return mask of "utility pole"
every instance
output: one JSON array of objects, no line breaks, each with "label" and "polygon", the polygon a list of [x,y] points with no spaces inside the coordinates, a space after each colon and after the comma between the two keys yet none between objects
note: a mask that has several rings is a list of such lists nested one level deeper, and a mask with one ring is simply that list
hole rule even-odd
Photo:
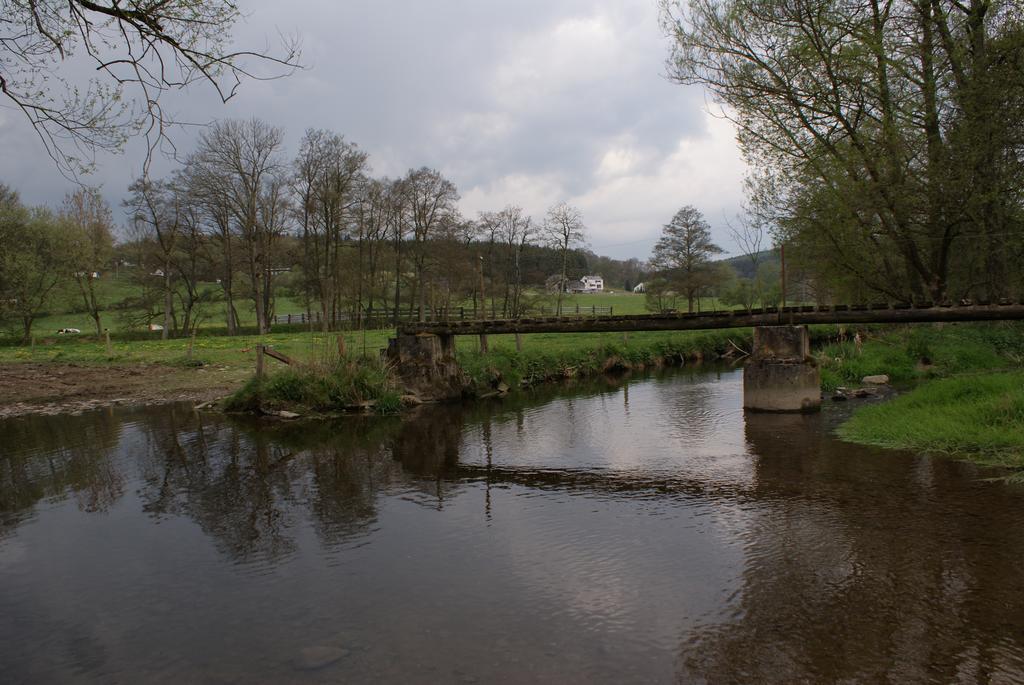
[{"label": "utility pole", "polygon": [[478,255],[479,277],[480,307],[481,313],[485,311],[484,266],[484,258],[482,254]]},{"label": "utility pole", "polygon": [[786,270],[785,249],[785,245],[783,242],[780,246],[781,272],[781,291],[782,307],[786,307]]},{"label": "utility pole", "polygon": [[[484,267],[484,258],[482,254],[478,255],[479,261],[479,276],[480,294],[481,312],[485,312]],[[487,353],[489,348],[486,334],[480,334],[479,339],[479,344],[480,352],[483,354]]]}]

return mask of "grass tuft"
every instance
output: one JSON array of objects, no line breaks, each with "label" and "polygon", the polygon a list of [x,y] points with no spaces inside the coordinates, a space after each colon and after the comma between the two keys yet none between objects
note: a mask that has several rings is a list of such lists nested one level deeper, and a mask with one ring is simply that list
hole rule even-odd
[{"label": "grass tuft", "polygon": [[400,395],[386,367],[380,361],[370,358],[353,359],[345,358],[332,364],[292,367],[270,374],[261,380],[253,378],[225,400],[224,407],[226,411],[247,412],[262,412],[281,409],[322,412],[346,411],[372,402],[379,413],[395,413],[401,406]]}]

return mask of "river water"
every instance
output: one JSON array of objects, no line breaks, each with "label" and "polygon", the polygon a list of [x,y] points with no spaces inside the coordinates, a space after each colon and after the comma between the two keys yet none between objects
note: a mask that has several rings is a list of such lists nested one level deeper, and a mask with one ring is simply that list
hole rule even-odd
[{"label": "river water", "polygon": [[848,406],[830,405],[818,416],[744,415],[740,372],[703,370],[584,383],[471,406],[424,407],[412,416],[266,425],[206,414],[177,405],[0,421],[0,679],[5,683],[104,683],[539,682],[562,683],[1024,682],[1024,491],[968,464],[844,445],[829,434]]}]

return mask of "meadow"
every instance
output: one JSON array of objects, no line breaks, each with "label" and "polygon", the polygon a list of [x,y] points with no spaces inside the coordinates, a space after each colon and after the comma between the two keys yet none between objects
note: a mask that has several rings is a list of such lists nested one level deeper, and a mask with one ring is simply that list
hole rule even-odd
[{"label": "meadow", "polygon": [[[141,296],[142,289],[134,278],[121,274],[101,277],[95,284],[100,305],[102,325],[115,337],[133,333],[135,338],[147,331],[137,323],[143,318],[143,312],[132,302]],[[34,334],[39,338],[50,337],[63,328],[76,328],[86,335],[95,333],[94,323],[83,307],[81,296],[73,285],[68,285],[56,294],[47,312],[37,318],[33,326]],[[567,294],[563,296],[562,309],[565,314],[586,313],[589,308],[610,309],[616,314],[648,314],[645,295],[616,290],[597,293]],[[218,283],[202,283],[197,287],[208,299],[199,306],[200,333],[221,334],[226,328],[225,307]],[[279,293],[275,298],[274,312],[279,315],[300,315],[308,309],[301,298]],[[252,302],[246,298],[237,298],[236,307],[242,327],[255,328],[256,320]],[[543,306],[548,311],[555,309],[556,295],[531,291],[526,298],[533,313]],[[0,339],[6,338],[9,345],[20,341],[21,333],[19,321],[9,321],[5,329],[0,329]],[[715,298],[701,298],[697,306],[703,311],[728,308]],[[472,303],[468,301],[463,304],[467,316],[472,316]],[[152,323],[162,323],[162,316],[157,316]]]}]

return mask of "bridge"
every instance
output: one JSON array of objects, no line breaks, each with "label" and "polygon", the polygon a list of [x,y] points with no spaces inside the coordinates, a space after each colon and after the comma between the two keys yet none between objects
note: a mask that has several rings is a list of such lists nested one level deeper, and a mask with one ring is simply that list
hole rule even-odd
[{"label": "bridge", "polygon": [[700,330],[785,325],[905,323],[1024,320],[1024,302],[1018,303],[1005,301],[995,304],[982,303],[934,305],[930,303],[918,304],[835,305],[826,307],[806,306],[709,312],[599,316],[564,316],[410,322],[400,324],[397,329],[400,336],[430,334],[441,336],[509,334]]},{"label": "bridge", "polygon": [[429,399],[459,396],[461,392],[461,372],[455,357],[454,337],[460,335],[480,335],[482,350],[486,350],[487,335],[516,334],[517,346],[523,333],[565,333],[704,330],[738,328],[754,328],[753,352],[744,367],[744,408],[765,411],[813,411],[820,408],[820,371],[810,349],[807,324],[846,324],[919,323],[1024,320],[1024,303],[1004,301],[998,303],[926,304],[805,306],[700,313],[603,316],[526,317],[514,319],[496,319],[411,322],[399,325],[397,337],[390,341],[387,356],[395,365],[407,389]]}]

